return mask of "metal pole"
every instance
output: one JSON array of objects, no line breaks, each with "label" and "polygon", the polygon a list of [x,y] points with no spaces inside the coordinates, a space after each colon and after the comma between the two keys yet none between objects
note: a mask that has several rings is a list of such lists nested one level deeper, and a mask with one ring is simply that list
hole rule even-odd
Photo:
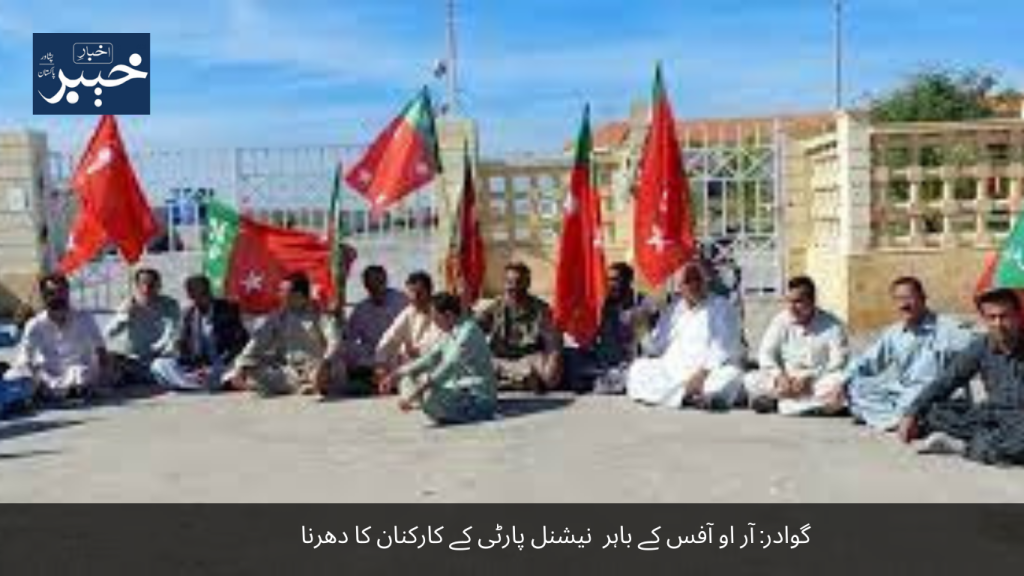
[{"label": "metal pole", "polygon": [[834,54],[835,60],[834,65],[835,81],[834,107],[836,111],[841,111],[844,105],[843,92],[844,73],[843,66],[844,53],[843,22],[843,0],[834,0]]},{"label": "metal pole", "polygon": [[447,108],[449,113],[454,114],[457,108],[458,80],[456,24],[455,15],[455,0],[446,0],[447,56],[447,68],[446,72],[447,88]]}]

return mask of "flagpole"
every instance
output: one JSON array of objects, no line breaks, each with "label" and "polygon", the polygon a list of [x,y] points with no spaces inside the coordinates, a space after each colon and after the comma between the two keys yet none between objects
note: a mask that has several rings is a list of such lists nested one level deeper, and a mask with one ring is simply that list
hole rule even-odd
[{"label": "flagpole", "polygon": [[[339,232],[338,258],[340,258],[339,268],[340,278],[335,281],[339,283],[337,290],[339,302],[339,318],[344,319],[346,315],[345,311],[345,307],[347,303],[347,283],[349,275],[349,269],[350,263],[347,259],[347,255],[341,243],[342,239],[346,237],[346,232],[343,228],[343,222],[342,218],[343,214],[344,188],[344,184],[339,184],[339,189],[337,211],[337,229]],[[339,161],[339,174],[343,173],[343,161]]]},{"label": "flagpole", "polygon": [[346,268],[344,251],[342,245],[343,234],[341,228],[342,202],[343,198],[342,187],[343,160],[339,159],[336,168],[334,184],[328,217],[328,237],[331,243],[330,252],[332,259],[331,266],[334,279],[336,292],[335,311],[336,316],[339,321],[344,321],[345,304],[347,300],[347,283],[348,271],[342,268]]},{"label": "flagpole", "polygon": [[452,115],[456,115],[458,84],[457,51],[455,4],[455,0],[446,0],[446,28],[447,68],[446,72],[447,90],[447,101],[448,114]]},{"label": "flagpole", "polygon": [[843,31],[844,8],[842,0],[834,0],[834,7],[834,107],[835,111],[842,111],[844,104],[843,94],[844,86],[844,42]]}]

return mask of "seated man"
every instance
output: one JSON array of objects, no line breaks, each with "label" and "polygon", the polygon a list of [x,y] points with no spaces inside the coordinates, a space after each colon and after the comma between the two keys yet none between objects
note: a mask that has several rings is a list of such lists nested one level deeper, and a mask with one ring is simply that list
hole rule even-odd
[{"label": "seated man", "polygon": [[108,360],[103,338],[95,321],[90,314],[71,308],[68,280],[63,276],[56,274],[43,277],[38,286],[45,309],[27,323],[13,368],[9,371],[8,378],[31,378],[34,393],[45,400],[83,399],[95,392],[96,387],[106,383]]},{"label": "seated man", "polygon": [[608,281],[608,292],[602,309],[600,325],[596,337],[590,345],[573,348],[565,346],[565,380],[567,387],[578,392],[586,392],[593,389],[600,393],[615,393],[614,386],[605,385],[606,375],[632,361],[638,352],[638,336],[654,312],[653,307],[646,298],[634,289],[634,269],[627,264],[620,262],[610,266]]},{"label": "seated man", "polygon": [[[928,435],[920,451],[927,453],[958,453],[973,461],[990,465],[1024,464],[1024,324],[1021,319],[1022,305],[1013,289],[996,289],[978,296],[978,307],[987,329],[987,334],[975,338],[964,351],[958,354],[950,366],[923,390],[906,411],[898,427],[899,438],[907,443],[923,435]],[[950,399],[956,390],[970,390],[970,382],[979,376],[984,386],[984,398]]]},{"label": "seated man", "polygon": [[153,360],[152,371],[159,384],[170,389],[179,390],[216,390],[222,388],[222,379],[228,368],[247,343],[248,335],[241,318],[237,305],[222,299],[213,297],[210,281],[206,276],[199,275],[188,278],[185,283],[186,292],[192,304],[185,313],[177,343],[177,356],[173,358],[164,357]]},{"label": "seated man", "polygon": [[887,431],[895,429],[901,417],[925,387],[948,370],[958,351],[962,350],[968,342],[970,333],[952,319],[938,316],[928,308],[924,289],[918,278],[902,277],[893,282],[889,290],[902,321],[885,330],[880,339],[854,361],[848,369],[846,379],[846,394],[850,409],[856,419],[874,428]]},{"label": "seated man", "polygon": [[[406,282],[406,294],[410,302],[380,339],[376,352],[376,363],[381,376],[386,376],[399,367],[417,358],[437,344],[442,334],[434,321],[431,311],[433,286],[431,278],[426,272],[417,272],[410,275]],[[381,385],[380,392],[391,394],[392,390]]]},{"label": "seated man", "polygon": [[376,377],[377,349],[384,334],[407,305],[407,298],[400,292],[388,287],[388,277],[384,268],[373,264],[364,270],[362,280],[368,296],[355,306],[344,328],[344,354],[347,371],[354,388],[358,382],[369,394],[374,390],[373,381]]},{"label": "seated man", "polygon": [[439,294],[433,298],[434,320],[445,335],[439,344],[418,359],[400,368],[386,379],[386,385],[393,386],[395,380],[400,380],[401,396],[400,406],[403,411],[410,411],[418,403],[430,419],[439,424],[460,424],[493,418],[497,404],[497,385],[490,351],[485,336],[473,319],[463,312],[460,298],[450,294]]},{"label": "seated man", "polygon": [[505,267],[505,293],[480,314],[478,320],[487,337],[493,356],[499,387],[503,389],[528,390],[540,393],[556,388],[561,380],[561,338],[553,326],[550,305],[529,293],[531,274],[528,267],[521,263],[511,263]]},{"label": "seated man", "polygon": [[786,309],[775,317],[767,329],[762,341],[758,358],[759,370],[748,375],[745,381],[747,394],[752,408],[760,414],[778,410],[781,415],[794,416],[812,414],[838,415],[844,408],[843,388],[845,371],[849,355],[847,332],[843,324],[833,315],[817,307],[814,281],[804,275],[789,280],[786,298]]},{"label": "seated man", "polygon": [[134,294],[122,304],[107,328],[106,334],[111,350],[114,383],[121,385],[153,383],[151,367],[154,360],[173,355],[180,321],[180,307],[174,299],[161,294],[162,280],[158,271],[148,268],[141,268],[134,273]]},{"label": "seated man", "polygon": [[311,297],[310,279],[302,272],[289,274],[282,284],[282,308],[268,317],[254,333],[250,341],[236,360],[234,373],[231,377],[232,388],[236,390],[253,390],[265,397],[297,393],[308,394],[318,393],[327,396],[342,393],[345,385],[345,370],[341,359],[340,340],[333,316],[321,311]]},{"label": "seated man", "polygon": [[647,347],[647,357],[639,358],[630,365],[626,373],[626,392],[630,398],[641,403],[679,409],[685,406],[697,406],[710,410],[727,410],[735,404],[742,390],[741,343],[738,315],[734,306],[722,297],[708,294],[706,271],[696,262],[691,262],[682,269],[681,298],[676,298],[661,316]]}]

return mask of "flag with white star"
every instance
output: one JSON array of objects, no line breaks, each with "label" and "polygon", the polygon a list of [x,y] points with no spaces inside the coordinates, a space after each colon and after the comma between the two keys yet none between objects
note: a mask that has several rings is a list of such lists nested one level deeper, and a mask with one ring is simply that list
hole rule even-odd
[{"label": "flag with white star", "polygon": [[660,286],[696,255],[696,241],[692,218],[690,190],[670,103],[665,90],[659,65],[656,74],[653,95],[653,110],[651,127],[644,145],[634,206],[634,250],[637,267],[645,279],[653,286]]},{"label": "flag with white star", "polygon": [[204,248],[204,270],[211,280],[216,294],[238,302],[242,310],[249,313],[267,313],[280,305],[279,286],[288,274],[301,271],[308,275],[314,288],[314,295],[325,307],[333,304],[336,286],[332,272],[330,244],[318,234],[298,230],[275,227],[240,214],[230,207],[217,201],[207,203],[207,227]]},{"label": "flag with white star", "polygon": [[425,87],[385,129],[374,141],[363,156],[346,174],[345,182],[367,199],[374,214],[380,215],[409,195],[433,180],[441,170],[433,107],[428,91]]}]

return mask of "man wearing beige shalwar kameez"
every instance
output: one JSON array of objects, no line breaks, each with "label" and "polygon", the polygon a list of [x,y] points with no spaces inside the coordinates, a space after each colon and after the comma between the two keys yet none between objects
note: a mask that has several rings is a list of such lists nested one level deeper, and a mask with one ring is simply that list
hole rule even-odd
[{"label": "man wearing beige shalwar kameez", "polygon": [[343,392],[346,380],[344,366],[341,357],[341,342],[334,318],[320,310],[310,297],[310,282],[304,274],[293,274],[284,282],[285,303],[282,309],[270,315],[253,334],[249,343],[236,360],[232,380],[234,388],[252,390],[263,396],[272,396],[299,393],[308,394],[335,395]]}]

